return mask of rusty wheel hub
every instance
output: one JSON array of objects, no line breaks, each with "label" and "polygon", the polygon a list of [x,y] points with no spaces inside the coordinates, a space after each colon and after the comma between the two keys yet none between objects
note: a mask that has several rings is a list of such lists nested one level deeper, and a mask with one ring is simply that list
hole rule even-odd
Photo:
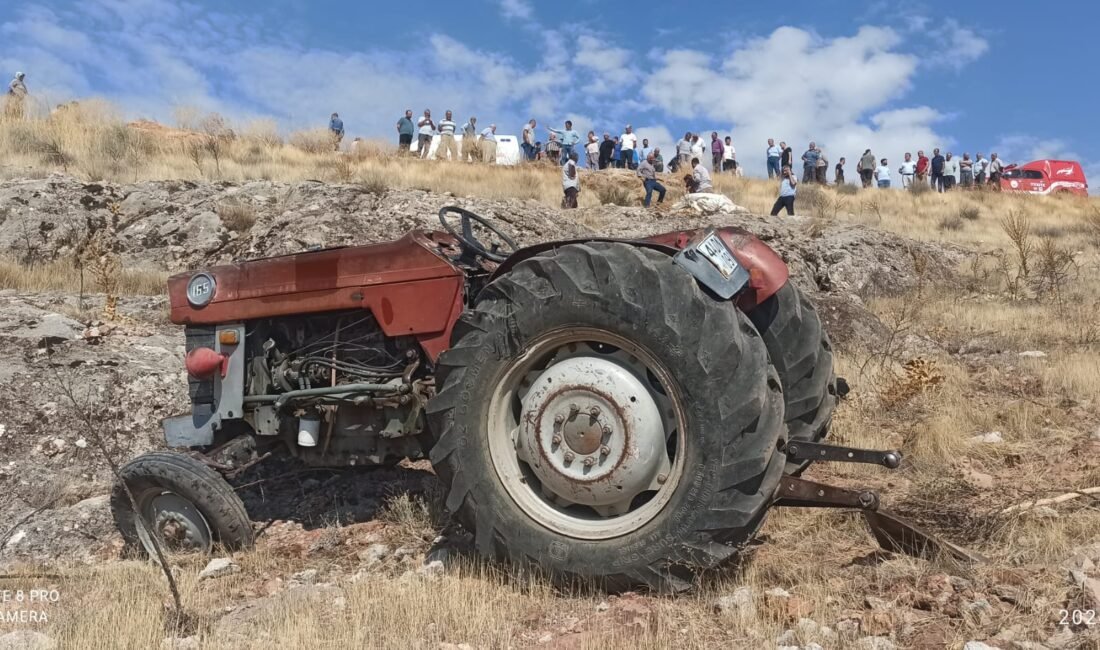
[{"label": "rusty wheel hub", "polygon": [[548,334],[506,373],[492,398],[489,447],[499,476],[516,503],[546,527],[574,537],[596,539],[617,536],[638,528],[658,513],[674,490],[682,469],[681,440],[672,435],[682,427],[683,413],[663,388],[667,380],[656,361],[640,350],[631,350],[622,338],[597,330],[573,330],[565,334]]},{"label": "rusty wheel hub", "polygon": [[[172,492],[162,492],[151,497],[145,502],[142,512],[145,520],[149,522],[166,550],[173,552],[210,552],[212,545],[212,534],[205,518],[190,501]],[[155,557],[155,547],[143,525],[138,525],[138,537],[151,557]]]},{"label": "rusty wheel hub", "polygon": [[665,450],[666,438],[660,410],[650,391],[629,368],[613,357],[579,356],[556,363],[538,375],[522,402],[524,415],[517,452],[540,480],[544,493],[558,502],[590,506],[605,515],[627,512],[632,500],[643,491],[657,488],[657,475],[668,470],[669,460]]}]

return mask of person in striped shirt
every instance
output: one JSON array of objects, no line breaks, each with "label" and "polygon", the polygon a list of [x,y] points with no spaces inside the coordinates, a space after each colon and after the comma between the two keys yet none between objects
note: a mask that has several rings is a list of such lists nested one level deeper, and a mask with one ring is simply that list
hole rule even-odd
[{"label": "person in striped shirt", "polygon": [[438,127],[440,138],[435,157],[437,159],[445,159],[449,157],[450,161],[455,161],[459,160],[459,155],[455,137],[456,125],[452,117],[452,111],[448,110],[445,113],[445,118],[439,122]]}]

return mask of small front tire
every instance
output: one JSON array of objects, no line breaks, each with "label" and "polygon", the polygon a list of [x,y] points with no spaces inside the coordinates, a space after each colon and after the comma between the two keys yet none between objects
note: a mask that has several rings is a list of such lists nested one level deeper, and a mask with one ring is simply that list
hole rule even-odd
[{"label": "small front tire", "polygon": [[195,458],[180,453],[161,451],[140,456],[123,466],[120,471],[122,479],[132,494],[142,517],[138,517],[122,483],[116,483],[109,502],[117,527],[128,545],[155,557],[155,549],[149,531],[155,531],[165,551],[172,553],[195,552],[209,554],[217,544],[230,551],[250,547],[254,541],[252,526],[243,504],[231,486],[215,471]]}]

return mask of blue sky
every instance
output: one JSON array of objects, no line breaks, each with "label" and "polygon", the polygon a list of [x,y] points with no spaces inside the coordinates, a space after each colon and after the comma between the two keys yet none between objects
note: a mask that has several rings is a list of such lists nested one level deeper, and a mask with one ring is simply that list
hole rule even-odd
[{"label": "blue sky", "polygon": [[238,124],[262,117],[275,118],[283,130],[324,125],[330,112],[341,112],[350,136],[393,138],[395,121],[405,109],[453,110],[459,120],[476,114],[482,124],[496,122],[500,133],[517,133],[527,117],[556,126],[569,117],[582,129],[619,134],[626,122],[664,148],[687,130],[731,134],[747,172],[761,175],[766,137],[789,141],[801,152],[810,138],[820,142],[833,161],[844,155],[852,162],[866,148],[897,160],[903,152],[938,147],[956,152],[997,151],[1009,162],[1059,156],[1081,160],[1092,178],[1100,177],[1100,131],[1091,126],[1100,89],[1089,83],[1100,48],[1090,27],[1100,21],[1100,4],[1067,2],[1050,11],[1031,3],[794,1],[774,3],[696,0],[690,4],[609,0],[552,3],[529,0],[394,3],[279,0],[233,2],[145,0],[57,0],[13,3],[0,18],[0,70],[26,72],[29,89],[45,106],[72,98],[100,95],[113,101],[128,115],[172,123],[179,106],[219,112]]}]

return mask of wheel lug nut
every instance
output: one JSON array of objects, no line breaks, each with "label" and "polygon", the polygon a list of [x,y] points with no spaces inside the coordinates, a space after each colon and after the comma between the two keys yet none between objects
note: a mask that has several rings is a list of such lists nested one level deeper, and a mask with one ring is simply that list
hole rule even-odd
[{"label": "wheel lug nut", "polygon": [[589,413],[591,417],[598,417],[600,414],[600,408],[597,406],[593,406],[589,409]]},{"label": "wheel lug nut", "polygon": [[551,439],[553,444],[556,445],[560,444],[562,440],[562,438],[560,435],[554,434]]},{"label": "wheel lug nut", "polygon": [[609,426],[604,426],[602,429],[602,433],[605,435],[611,435],[612,431],[611,427]]},{"label": "wheel lug nut", "polygon": [[574,403],[573,403],[569,405],[570,415],[571,416],[575,416],[579,411],[580,410],[578,406]]},{"label": "wheel lug nut", "polygon": [[559,425],[563,423],[565,419],[564,415],[559,414],[554,417],[554,423]]},{"label": "wheel lug nut", "polygon": [[595,462],[595,460],[591,457],[586,457],[583,463],[585,467],[591,467]]},{"label": "wheel lug nut", "polygon": [[565,462],[567,463],[571,463],[575,458],[575,456],[573,452],[566,452],[564,458]]},{"label": "wheel lug nut", "polygon": [[657,482],[660,484],[664,484],[667,480],[667,474],[659,474],[657,477]]},{"label": "wheel lug nut", "polygon": [[610,455],[609,454],[611,449],[607,446],[605,445],[600,447],[600,454],[604,456]]}]

